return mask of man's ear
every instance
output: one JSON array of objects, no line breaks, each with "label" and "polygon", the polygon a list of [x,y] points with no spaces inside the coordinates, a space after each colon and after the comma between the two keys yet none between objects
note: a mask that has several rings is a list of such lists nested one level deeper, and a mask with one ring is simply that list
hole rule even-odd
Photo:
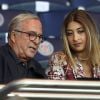
[{"label": "man's ear", "polygon": [[15,40],[16,36],[15,32],[12,31],[10,39],[11,39],[11,41],[15,43]]}]

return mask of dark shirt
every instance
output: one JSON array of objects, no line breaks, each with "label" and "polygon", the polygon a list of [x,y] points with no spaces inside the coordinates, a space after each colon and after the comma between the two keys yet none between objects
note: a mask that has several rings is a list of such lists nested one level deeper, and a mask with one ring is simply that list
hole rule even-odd
[{"label": "dark shirt", "polygon": [[14,52],[8,44],[5,45],[1,47],[0,48],[0,84],[8,83],[9,82],[17,79],[26,78],[41,78],[39,79],[43,78],[46,78],[45,72],[44,70],[38,62],[33,58],[26,63],[21,62],[17,57]]}]

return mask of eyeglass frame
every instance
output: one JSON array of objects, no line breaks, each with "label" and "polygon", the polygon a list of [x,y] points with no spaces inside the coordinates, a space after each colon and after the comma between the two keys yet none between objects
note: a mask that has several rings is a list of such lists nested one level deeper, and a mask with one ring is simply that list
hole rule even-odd
[{"label": "eyeglass frame", "polygon": [[[44,40],[43,37],[44,39],[43,35],[38,35],[37,32],[33,31],[25,32],[20,30],[14,29],[13,31],[19,32],[22,33],[28,34],[30,40],[34,40],[38,38],[37,37],[39,38],[40,42]],[[32,39],[33,38],[35,39]]]}]

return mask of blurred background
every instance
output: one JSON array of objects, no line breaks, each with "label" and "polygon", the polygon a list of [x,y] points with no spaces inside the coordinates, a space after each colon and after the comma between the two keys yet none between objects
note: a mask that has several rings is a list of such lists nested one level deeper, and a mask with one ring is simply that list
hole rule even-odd
[{"label": "blurred background", "polygon": [[40,44],[37,55],[36,54],[36,59],[40,61],[40,63],[43,65],[44,69],[47,65],[48,60],[51,54],[55,51],[63,50],[62,49],[62,45],[60,36],[61,28],[65,14],[66,14],[70,11],[76,8],[79,9],[88,10],[93,17],[100,32],[100,0],[0,0],[0,45],[3,45],[7,42],[7,38],[8,24],[13,17],[20,13],[28,11],[31,12],[37,12],[37,13],[41,19],[41,20],[43,24],[43,33],[45,37],[45,41],[44,42]]}]

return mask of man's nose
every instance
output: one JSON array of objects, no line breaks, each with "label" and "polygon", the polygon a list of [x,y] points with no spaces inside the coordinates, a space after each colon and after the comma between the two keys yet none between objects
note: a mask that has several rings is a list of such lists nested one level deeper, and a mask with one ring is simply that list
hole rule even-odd
[{"label": "man's nose", "polygon": [[37,45],[38,44],[41,42],[39,37],[37,36],[34,41]]}]

